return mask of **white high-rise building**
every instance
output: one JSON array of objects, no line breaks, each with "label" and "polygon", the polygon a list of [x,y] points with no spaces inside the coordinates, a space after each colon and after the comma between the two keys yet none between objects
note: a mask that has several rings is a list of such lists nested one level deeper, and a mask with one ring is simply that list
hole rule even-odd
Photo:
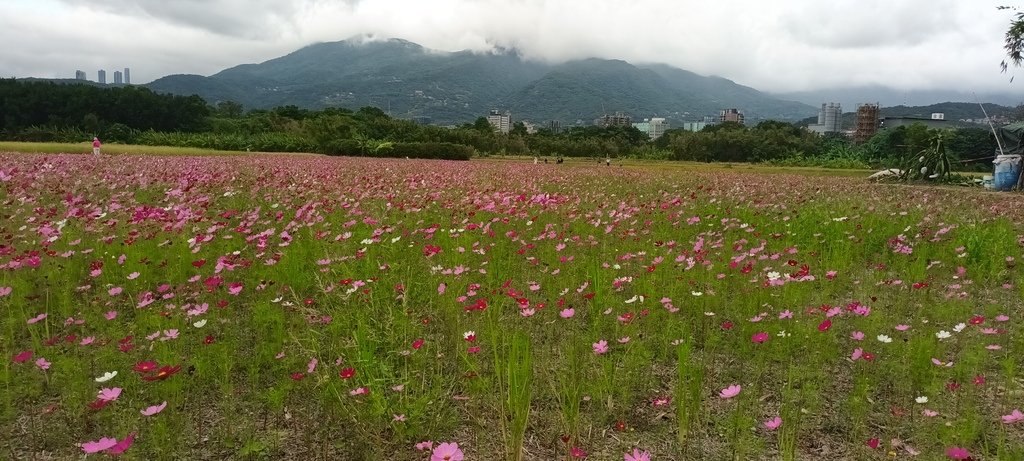
[{"label": "white high-rise building", "polygon": [[121,84],[123,83],[121,71],[115,71],[113,76],[114,80],[113,84]]},{"label": "white high-rise building", "polygon": [[98,83],[102,84],[106,84],[106,71],[102,69],[98,71]]},{"label": "white high-rise building", "polygon": [[124,82],[122,82],[126,85],[130,85],[131,84],[130,73],[130,68],[126,67],[123,72],[123,76]]},{"label": "white high-rise building", "polygon": [[492,109],[487,117],[487,121],[498,131],[504,134],[508,134],[511,130],[512,126],[512,122],[510,112],[506,111],[503,115],[498,109]]}]

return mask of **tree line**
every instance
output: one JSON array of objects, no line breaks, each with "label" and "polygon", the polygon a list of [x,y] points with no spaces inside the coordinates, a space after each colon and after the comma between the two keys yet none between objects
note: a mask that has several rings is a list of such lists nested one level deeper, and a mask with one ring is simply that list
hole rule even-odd
[{"label": "tree line", "polygon": [[[696,133],[674,128],[654,141],[633,126],[572,126],[558,130],[543,128],[529,134],[525,125],[516,122],[509,134],[497,133],[484,117],[456,127],[441,127],[395,118],[375,107],[311,110],[292,106],[247,110],[236,102],[224,101],[209,105],[197,96],[171,96],[135,86],[108,88],[86,85],[0,79],[0,136],[8,140],[78,142],[98,136],[106,142],[195,147],[226,150],[276,152],[312,152],[341,155],[466,159],[474,155],[520,155],[544,157],[637,158],[710,162],[765,162],[783,165],[852,168],[890,167],[926,148],[934,132],[920,125],[883,130],[866,144],[855,145],[843,136],[819,136],[792,124],[767,120],[751,127],[732,122],[712,125]],[[945,145],[954,162],[985,156],[997,147],[988,130],[971,128],[951,132]]]}]

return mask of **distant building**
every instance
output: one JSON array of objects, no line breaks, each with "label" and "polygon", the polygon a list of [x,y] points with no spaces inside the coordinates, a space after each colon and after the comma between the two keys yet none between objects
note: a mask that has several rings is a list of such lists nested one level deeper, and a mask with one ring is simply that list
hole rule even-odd
[{"label": "distant building", "polygon": [[719,123],[730,122],[735,122],[740,124],[744,124],[744,114],[737,109],[732,108],[730,109],[724,109],[720,112],[719,119]]},{"label": "distant building", "polygon": [[498,131],[504,134],[508,134],[511,130],[512,126],[512,121],[510,112],[506,111],[503,115],[498,109],[492,109],[487,117],[487,121]]},{"label": "distant building", "polygon": [[113,79],[114,79],[113,83],[116,84],[121,84],[123,83],[121,71],[115,71],[113,75]]},{"label": "distant building", "polygon": [[627,127],[632,125],[631,117],[620,112],[613,115],[605,115],[594,120],[594,125],[604,128],[615,126],[625,126]]},{"label": "distant building", "polygon": [[856,128],[853,135],[853,139],[855,143],[860,144],[865,142],[873,136],[877,131],[879,124],[879,112],[880,114],[879,104],[864,104],[858,105],[857,110]]},{"label": "distant building", "polygon": [[928,128],[943,129],[955,129],[945,118],[943,113],[933,113],[930,118],[926,117],[906,116],[886,117],[882,117],[879,124],[880,128],[885,129],[896,128],[902,126],[910,126],[916,124],[922,124]]},{"label": "distant building", "polygon": [[76,80],[86,80],[86,74],[84,71],[80,70],[76,70],[75,77]]},{"label": "distant building", "polygon": [[562,129],[561,124],[561,122],[556,120],[552,120],[548,122],[548,126],[547,126],[551,133],[556,134],[560,133]]},{"label": "distant building", "polygon": [[98,83],[102,84],[106,84],[106,71],[101,69],[102,70],[98,70]]},{"label": "distant building", "polygon": [[646,119],[642,122],[632,124],[633,127],[647,134],[652,141],[663,135],[667,128],[668,124],[664,118],[652,118],[650,119]]},{"label": "distant building", "polygon": [[822,104],[818,116],[818,120],[817,124],[812,124],[808,126],[808,130],[819,134],[838,133],[842,131],[842,111],[841,104],[835,103]]},{"label": "distant building", "polygon": [[527,134],[535,134],[537,131],[537,126],[533,123],[529,121],[525,120],[521,121],[526,129]]},{"label": "distant building", "polygon": [[714,124],[706,121],[701,121],[699,122],[684,122],[681,128],[686,131],[696,132],[704,129],[706,127]]},{"label": "distant building", "polygon": [[126,85],[130,85],[131,84],[130,73],[130,68],[126,67],[123,72],[123,76],[124,82],[122,82]]}]

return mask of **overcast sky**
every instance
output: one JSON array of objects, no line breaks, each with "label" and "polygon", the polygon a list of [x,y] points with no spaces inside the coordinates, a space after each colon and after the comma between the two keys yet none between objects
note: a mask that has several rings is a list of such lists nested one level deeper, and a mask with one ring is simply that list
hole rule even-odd
[{"label": "overcast sky", "polygon": [[662,62],[706,75],[719,75],[765,91],[780,92],[879,84],[901,90],[936,89],[1024,94],[1024,69],[1001,74],[1002,39],[1013,12],[996,10],[997,4],[1024,4],[1024,0],[999,0],[537,0],[0,0],[0,77],[73,77],[76,69],[85,70],[92,81],[101,67],[109,73],[130,66],[134,83],[145,83],[173,72],[209,75],[233,65],[266,61],[315,42],[334,41],[365,34],[406,39],[437,50],[487,50],[497,46],[518,48],[526,57],[555,61],[587,57],[616,58],[636,63]]}]

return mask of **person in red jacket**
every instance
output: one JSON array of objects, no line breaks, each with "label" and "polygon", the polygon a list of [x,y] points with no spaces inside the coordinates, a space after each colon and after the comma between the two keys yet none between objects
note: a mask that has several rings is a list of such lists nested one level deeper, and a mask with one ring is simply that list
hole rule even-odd
[{"label": "person in red jacket", "polygon": [[93,147],[93,155],[96,156],[100,155],[100,149],[101,145],[100,141],[98,137],[94,137],[92,145]]}]

